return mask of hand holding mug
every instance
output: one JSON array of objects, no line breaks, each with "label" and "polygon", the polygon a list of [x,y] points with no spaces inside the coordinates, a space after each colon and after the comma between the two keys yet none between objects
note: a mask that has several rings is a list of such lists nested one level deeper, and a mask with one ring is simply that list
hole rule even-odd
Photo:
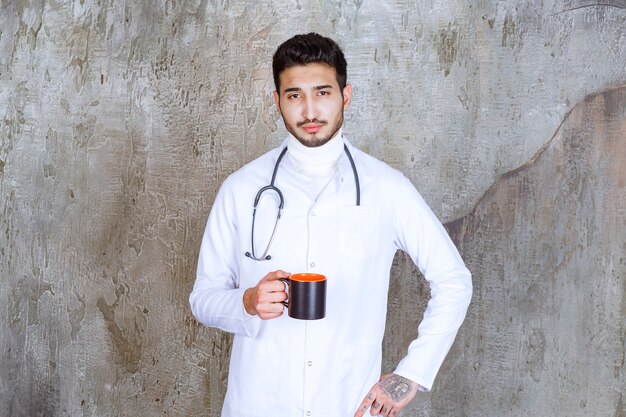
[{"label": "hand holding mug", "polygon": [[264,320],[276,318],[281,316],[286,306],[290,317],[303,320],[317,320],[325,317],[326,299],[326,277],[320,274],[308,273],[290,274],[282,270],[278,270],[267,274],[255,287],[249,288],[244,292],[243,300],[246,311],[252,315],[257,315]]},{"label": "hand holding mug", "polygon": [[257,315],[264,320],[276,318],[283,314],[284,307],[282,303],[288,299],[284,284],[279,280],[287,278],[292,274],[279,270],[269,273],[259,281],[255,287],[249,288],[244,292],[243,300],[246,311],[252,315]]}]

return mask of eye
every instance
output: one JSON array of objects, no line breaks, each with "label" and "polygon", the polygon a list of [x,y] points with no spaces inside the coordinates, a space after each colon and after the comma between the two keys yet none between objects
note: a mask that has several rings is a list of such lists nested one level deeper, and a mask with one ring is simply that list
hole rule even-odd
[{"label": "eye", "polygon": [[287,96],[288,99],[295,99],[300,98],[300,95],[297,93],[292,93]]},{"label": "eye", "polygon": [[330,92],[325,90],[321,90],[320,92],[319,90],[319,95],[324,96],[329,95],[330,93]]}]

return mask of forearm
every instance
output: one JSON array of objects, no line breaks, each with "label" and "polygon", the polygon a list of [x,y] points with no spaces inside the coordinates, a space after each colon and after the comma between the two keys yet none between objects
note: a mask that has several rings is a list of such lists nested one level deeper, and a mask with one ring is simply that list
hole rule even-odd
[{"label": "forearm", "polygon": [[472,295],[471,276],[464,267],[451,274],[446,279],[431,283],[431,298],[418,329],[418,337],[410,344],[407,355],[399,364],[394,372],[419,383],[425,390],[430,390],[438,371],[453,343],[465,316]]},{"label": "forearm", "polygon": [[233,288],[235,289],[213,288],[197,284],[192,292],[189,299],[192,312],[198,321],[206,326],[218,328],[231,333],[244,335],[250,337],[255,337],[258,331],[260,319],[256,316],[249,314],[244,307],[243,300],[245,289]]}]

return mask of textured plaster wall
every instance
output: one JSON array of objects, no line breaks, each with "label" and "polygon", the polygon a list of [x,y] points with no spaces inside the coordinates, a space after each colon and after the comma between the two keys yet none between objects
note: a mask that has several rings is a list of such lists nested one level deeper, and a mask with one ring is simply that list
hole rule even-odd
[{"label": "textured plaster wall", "polygon": [[[626,4],[625,0],[481,1],[228,1],[0,0],[0,416],[218,416],[224,394],[231,337],[196,324],[187,306],[202,230],[218,186],[230,172],[280,142],[285,132],[273,107],[270,59],[276,46],[293,34],[313,30],[334,37],[344,48],[355,93],[346,121],[346,133],[353,143],[405,172],[448,227],[474,275],[475,296],[466,321],[431,394],[419,394],[406,416],[626,416],[626,285],[626,91]],[[391,370],[413,337],[428,295],[427,286],[406,257],[399,255],[393,269],[383,371]]]}]

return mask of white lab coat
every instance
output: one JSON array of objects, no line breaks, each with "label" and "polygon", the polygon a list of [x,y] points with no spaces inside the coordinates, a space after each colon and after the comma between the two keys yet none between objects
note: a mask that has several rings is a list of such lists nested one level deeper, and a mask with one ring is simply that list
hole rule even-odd
[{"label": "white lab coat", "polygon": [[[419,337],[410,344],[407,355],[394,372],[416,382],[426,389],[430,388],[465,316],[472,289],[470,274],[444,229],[410,182],[400,172],[347,144],[357,167],[361,189],[361,206],[357,207],[354,176],[346,153],[342,154],[338,171],[315,202],[306,188],[312,179],[296,171],[288,157],[282,159],[275,182],[285,197],[284,211],[269,251],[270,261],[255,261],[243,255],[251,249],[252,205],[258,190],[269,183],[276,160],[285,143],[248,164],[227,178],[217,196],[208,219],[200,251],[196,280],[190,299],[192,311],[202,324],[235,333],[230,364],[228,386],[222,417],[256,417],[293,416],[338,417],[352,416],[363,398],[381,375],[381,347],[386,319],[390,268],[397,249],[407,252],[430,283],[431,298],[419,328]],[[327,275],[327,309],[325,318],[317,321],[303,321],[290,318],[286,312],[279,318],[265,321],[246,313],[242,301],[244,289],[255,286],[267,273],[279,269],[291,272],[315,272]],[[266,194],[261,200],[256,223],[257,256],[265,249],[275,218],[276,200]]]}]

